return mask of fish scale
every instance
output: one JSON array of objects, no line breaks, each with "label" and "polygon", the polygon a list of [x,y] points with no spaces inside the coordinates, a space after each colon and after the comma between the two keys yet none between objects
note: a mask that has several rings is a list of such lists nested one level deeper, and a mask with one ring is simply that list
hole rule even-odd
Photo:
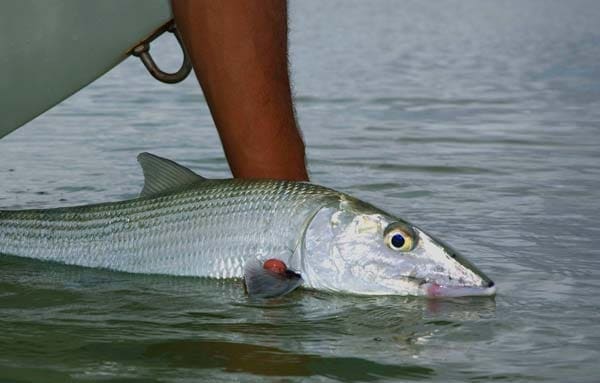
[{"label": "fish scale", "polygon": [[242,277],[244,263],[252,257],[278,257],[290,262],[290,258],[300,239],[307,221],[328,200],[339,193],[317,185],[279,181],[223,180],[207,180],[186,188],[159,195],[112,203],[56,209],[13,211],[0,211],[0,253],[92,267],[97,267],[136,273],[153,273],[215,277],[219,278]]}]

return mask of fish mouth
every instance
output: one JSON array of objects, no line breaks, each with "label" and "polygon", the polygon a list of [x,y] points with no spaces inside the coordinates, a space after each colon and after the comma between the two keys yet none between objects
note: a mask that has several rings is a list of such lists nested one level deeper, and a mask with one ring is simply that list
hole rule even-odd
[{"label": "fish mouth", "polygon": [[493,281],[486,282],[486,286],[459,286],[461,285],[453,286],[443,285],[433,282],[428,282],[423,280],[419,287],[423,295],[431,298],[458,297],[470,297],[477,296],[486,297],[495,296],[497,289]]}]

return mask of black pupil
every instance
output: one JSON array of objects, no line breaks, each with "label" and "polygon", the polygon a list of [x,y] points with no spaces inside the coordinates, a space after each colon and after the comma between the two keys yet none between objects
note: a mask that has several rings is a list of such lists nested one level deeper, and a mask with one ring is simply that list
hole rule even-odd
[{"label": "black pupil", "polygon": [[394,234],[391,239],[391,243],[394,248],[400,248],[404,245],[405,241],[404,237],[400,234]]}]

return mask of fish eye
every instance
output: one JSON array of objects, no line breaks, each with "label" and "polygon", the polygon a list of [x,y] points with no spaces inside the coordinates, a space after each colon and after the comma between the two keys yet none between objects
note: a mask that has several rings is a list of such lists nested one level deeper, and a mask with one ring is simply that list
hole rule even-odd
[{"label": "fish eye", "polygon": [[387,246],[396,251],[400,251],[404,252],[412,250],[413,246],[413,240],[412,236],[405,231],[399,228],[394,228],[385,234],[384,240]]},{"label": "fish eye", "polygon": [[399,233],[395,233],[391,238],[390,243],[392,246],[392,247],[400,249],[404,245],[405,241],[404,237]]}]

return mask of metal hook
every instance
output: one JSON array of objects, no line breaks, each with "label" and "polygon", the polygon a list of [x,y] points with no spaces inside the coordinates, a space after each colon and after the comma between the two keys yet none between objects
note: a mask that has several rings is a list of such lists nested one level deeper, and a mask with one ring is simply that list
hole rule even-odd
[{"label": "metal hook", "polygon": [[[192,65],[186,52],[179,33],[176,28],[174,21],[172,21],[162,27],[145,40],[135,47],[131,52],[134,56],[139,57],[150,74],[156,79],[162,82],[171,84],[181,82],[188,76],[192,69]],[[183,56],[183,63],[179,70],[174,73],[168,73],[161,70],[156,64],[149,52],[150,50],[150,43],[166,31],[170,32],[174,34],[182,50]]]}]

